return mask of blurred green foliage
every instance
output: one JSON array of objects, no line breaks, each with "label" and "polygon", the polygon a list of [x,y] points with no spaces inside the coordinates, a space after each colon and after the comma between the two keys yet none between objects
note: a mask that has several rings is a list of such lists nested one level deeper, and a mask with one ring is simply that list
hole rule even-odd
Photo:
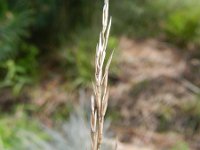
[{"label": "blurred green foliage", "polygon": [[158,0],[151,1],[147,0],[127,0],[122,2],[119,0],[114,0],[111,6],[113,18],[113,28],[114,32],[120,35],[120,34],[124,34],[128,35],[132,37],[142,37],[149,36],[153,34],[157,34],[159,30],[155,30],[155,28],[158,29],[157,27],[159,23],[161,17],[163,13],[159,13],[155,11],[162,8],[156,7]]},{"label": "blurred green foliage", "polygon": [[123,3],[117,0],[113,4],[114,26],[115,32],[121,33],[121,31],[131,36],[138,37],[154,36],[159,37],[163,37],[173,43],[183,47],[187,46],[191,44],[199,46],[200,32],[200,2],[197,0],[153,0],[155,1],[147,0],[133,0],[135,1],[128,0]]},{"label": "blurred green foliage", "polygon": [[171,150],[189,150],[190,149],[187,143],[183,141],[182,142],[178,142]]},{"label": "blurred green foliage", "polygon": [[0,7],[0,49],[1,47],[0,56],[0,61],[2,61],[11,57],[14,57],[17,53],[20,42],[22,42],[23,38],[22,40],[23,37],[27,37],[29,33],[28,28],[33,22],[32,15],[32,11],[27,9],[28,8],[20,10],[19,10],[13,6],[15,8],[10,8],[7,1],[1,1]]},{"label": "blurred green foliage", "polygon": [[5,60],[0,63],[0,69],[5,72],[3,73],[5,74],[2,81],[0,83],[0,88],[8,87],[12,87],[13,89],[13,93],[16,97],[20,92],[21,90],[24,85],[32,83],[32,78],[36,75],[37,71],[36,69],[38,64],[37,65],[36,56],[39,50],[35,47],[30,45],[28,45],[24,43],[21,48],[20,58],[10,58]]},{"label": "blurred green foliage", "polygon": [[[41,59],[50,53],[55,53],[51,50],[57,49],[60,43],[65,39],[70,37],[69,33],[70,34],[74,32],[80,28],[80,27],[87,26],[92,23],[92,15],[95,14],[90,12],[94,9],[95,5],[89,5],[93,0],[88,0],[86,4],[83,0],[75,0],[68,1],[62,0],[56,1],[58,0],[33,0],[28,1],[26,0],[21,0],[17,1],[11,0],[2,0],[0,3],[0,87],[13,87],[14,94],[18,95],[23,86],[30,83],[34,80],[35,75],[39,74],[40,70],[38,69],[40,57]],[[79,53],[77,60],[82,59],[85,55],[80,55],[84,53]],[[74,57],[70,59],[74,59],[76,64],[76,58]],[[77,66],[81,63],[77,62]]]},{"label": "blurred green foliage", "polygon": [[190,0],[187,0],[183,1],[178,1],[175,3],[174,4],[175,9],[172,9],[173,7],[171,9],[170,13],[168,13],[167,18],[165,21],[164,28],[166,35],[170,40],[170,41],[183,46],[188,46],[186,45],[191,43],[195,44],[198,44],[199,46],[200,34],[199,35],[200,27],[200,2],[196,0],[188,1]]},{"label": "blurred green foliage", "polygon": [[11,117],[10,115],[2,114],[1,113],[0,120],[0,149],[3,150],[22,150],[25,144],[21,144],[25,141],[22,140],[25,140],[23,136],[23,132],[28,131],[34,132],[39,137],[42,139],[49,139],[49,138],[45,132],[42,129],[37,121],[31,120],[30,122],[30,118],[28,118],[22,110],[17,110],[16,114],[15,114]]},{"label": "blurred green foliage", "polygon": [[28,9],[25,4],[23,5],[19,2],[8,3],[8,1],[1,1],[0,8],[1,6],[0,17],[0,74],[0,87],[13,87],[13,91],[16,96],[19,93],[23,85],[30,82],[31,76],[32,76],[36,66],[36,62],[35,57],[37,53],[37,48],[29,43],[23,40],[28,37],[30,33],[29,28],[34,22],[32,9]]}]

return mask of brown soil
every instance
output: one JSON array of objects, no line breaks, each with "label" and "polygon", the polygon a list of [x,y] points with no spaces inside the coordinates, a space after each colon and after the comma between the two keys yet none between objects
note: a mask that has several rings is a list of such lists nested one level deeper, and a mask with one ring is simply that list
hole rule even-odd
[{"label": "brown soil", "polygon": [[[162,42],[153,39],[141,41],[131,40],[122,36],[120,42],[119,49],[120,57],[116,56],[120,59],[119,70],[120,74],[118,83],[111,88],[111,93],[110,108],[119,111],[121,120],[114,123],[117,128],[114,128],[120,138],[119,140],[127,144],[136,143],[139,141],[141,149],[151,150],[170,149],[179,142],[183,143],[184,141],[191,142],[186,140],[189,134],[192,138],[195,133],[191,135],[189,131],[193,130],[188,123],[190,116],[183,116],[188,114],[183,107],[186,105],[195,101],[196,95],[200,89],[187,79],[194,79],[190,74],[192,74],[187,57],[187,53],[177,49]],[[193,142],[190,149],[200,149],[200,147],[191,147],[195,145]],[[141,130],[142,127],[142,132],[136,130]],[[198,139],[196,143],[200,142]],[[192,78],[187,78],[189,76]]]}]

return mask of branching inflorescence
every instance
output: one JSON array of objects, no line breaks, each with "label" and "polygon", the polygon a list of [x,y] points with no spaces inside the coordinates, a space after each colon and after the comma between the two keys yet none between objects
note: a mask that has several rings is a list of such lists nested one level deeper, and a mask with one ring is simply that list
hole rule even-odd
[{"label": "branching inflorescence", "polygon": [[102,144],[103,132],[104,119],[108,104],[109,91],[108,88],[108,75],[109,67],[112,59],[113,51],[109,58],[107,62],[107,64],[105,64],[106,52],[109,36],[111,25],[112,20],[109,16],[109,0],[104,0],[103,14],[102,19],[102,25],[103,27],[101,33],[100,31],[99,41],[96,48],[95,67],[95,80],[93,84],[93,87],[94,93],[91,98],[91,130],[92,146],[92,150],[100,150],[101,144]]}]

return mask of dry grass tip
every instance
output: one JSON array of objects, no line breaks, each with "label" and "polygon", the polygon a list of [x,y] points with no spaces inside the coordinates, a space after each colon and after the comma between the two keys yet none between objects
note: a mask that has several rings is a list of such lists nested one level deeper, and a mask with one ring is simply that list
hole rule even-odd
[{"label": "dry grass tip", "polygon": [[106,52],[109,36],[111,25],[112,20],[109,16],[109,0],[104,0],[103,14],[102,19],[102,30],[100,33],[99,37],[99,41],[96,48],[95,67],[95,80],[93,84],[93,88],[94,92],[92,96],[91,97],[91,128],[92,150],[100,150],[102,142],[103,134],[104,119],[108,104],[108,98],[109,94],[108,85],[108,75],[109,67],[112,59],[113,51],[109,58],[106,64],[105,62]]}]

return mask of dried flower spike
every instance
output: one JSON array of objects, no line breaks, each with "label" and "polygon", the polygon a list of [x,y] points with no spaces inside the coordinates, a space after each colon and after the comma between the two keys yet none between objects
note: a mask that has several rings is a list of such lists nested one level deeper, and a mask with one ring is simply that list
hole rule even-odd
[{"label": "dried flower spike", "polygon": [[103,134],[104,117],[107,109],[108,103],[109,92],[108,89],[108,75],[109,67],[112,59],[113,51],[109,58],[106,65],[105,64],[106,51],[109,37],[112,19],[110,18],[109,17],[109,0],[104,0],[103,14],[102,19],[102,26],[103,26],[99,36],[99,41],[96,48],[95,67],[95,81],[93,84],[94,95],[91,98],[91,130],[92,146],[92,150],[100,150],[102,142]]}]

